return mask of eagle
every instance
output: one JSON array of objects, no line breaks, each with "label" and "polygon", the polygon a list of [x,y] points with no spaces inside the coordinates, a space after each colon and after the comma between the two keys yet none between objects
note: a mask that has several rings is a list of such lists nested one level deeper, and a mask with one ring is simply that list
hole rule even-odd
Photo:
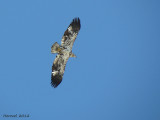
[{"label": "eagle", "polygon": [[79,18],[74,18],[72,22],[70,24],[66,31],[65,31],[61,41],[61,45],[60,45],[56,42],[52,45],[51,49],[51,53],[56,54],[57,54],[52,66],[51,81],[51,85],[55,88],[60,84],[63,78],[64,73],[66,64],[69,58],[72,57],[76,57],[76,55],[72,53],[72,48],[75,40],[78,34],[81,27],[80,20]]}]

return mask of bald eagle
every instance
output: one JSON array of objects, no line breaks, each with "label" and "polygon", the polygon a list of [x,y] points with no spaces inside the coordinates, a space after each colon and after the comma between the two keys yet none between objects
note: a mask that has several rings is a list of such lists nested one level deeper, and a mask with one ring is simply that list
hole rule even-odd
[{"label": "bald eagle", "polygon": [[70,24],[66,31],[65,31],[61,41],[61,45],[60,45],[56,42],[52,45],[51,49],[51,53],[57,53],[57,54],[52,66],[51,81],[51,85],[55,88],[61,83],[65,69],[66,64],[70,56],[71,57],[76,57],[72,52],[72,48],[75,40],[77,36],[81,26],[80,21],[80,19],[78,18],[74,18],[72,22]]}]

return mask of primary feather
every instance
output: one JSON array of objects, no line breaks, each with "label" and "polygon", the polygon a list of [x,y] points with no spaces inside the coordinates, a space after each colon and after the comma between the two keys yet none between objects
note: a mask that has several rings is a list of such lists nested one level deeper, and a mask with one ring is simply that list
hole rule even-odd
[{"label": "primary feather", "polygon": [[63,76],[65,69],[66,64],[70,56],[71,57],[75,55],[72,52],[72,48],[75,40],[77,36],[81,26],[80,24],[80,20],[79,18],[75,18],[71,23],[65,32],[63,36],[61,41],[61,45],[58,45],[58,43],[53,44],[51,48],[51,52],[54,53],[58,53],[53,63],[52,69],[51,80],[51,85],[55,88],[60,84],[63,78]]}]

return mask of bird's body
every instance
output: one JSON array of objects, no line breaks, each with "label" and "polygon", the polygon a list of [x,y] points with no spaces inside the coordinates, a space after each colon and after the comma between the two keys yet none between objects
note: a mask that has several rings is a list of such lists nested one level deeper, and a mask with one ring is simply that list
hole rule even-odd
[{"label": "bird's body", "polygon": [[63,36],[61,41],[61,45],[60,46],[57,42],[52,45],[51,49],[51,53],[58,53],[53,63],[52,69],[51,80],[51,85],[54,87],[56,87],[61,83],[65,69],[66,64],[70,56],[71,57],[75,57],[75,56],[72,52],[72,48],[75,40],[77,36],[81,26],[80,24],[80,20],[79,18],[75,18],[71,23],[65,32]]}]

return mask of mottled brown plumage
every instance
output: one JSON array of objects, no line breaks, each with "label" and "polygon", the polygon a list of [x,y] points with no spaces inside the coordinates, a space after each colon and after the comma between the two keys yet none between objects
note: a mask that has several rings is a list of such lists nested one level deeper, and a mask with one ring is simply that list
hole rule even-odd
[{"label": "mottled brown plumage", "polygon": [[55,88],[60,84],[63,78],[63,76],[65,69],[66,64],[70,56],[71,57],[75,57],[75,56],[72,52],[72,48],[75,40],[77,36],[81,26],[80,24],[80,20],[79,18],[75,18],[71,23],[65,32],[63,36],[61,41],[61,45],[60,46],[57,42],[52,45],[51,49],[51,53],[58,53],[53,63],[52,69],[51,80],[51,85]]}]

